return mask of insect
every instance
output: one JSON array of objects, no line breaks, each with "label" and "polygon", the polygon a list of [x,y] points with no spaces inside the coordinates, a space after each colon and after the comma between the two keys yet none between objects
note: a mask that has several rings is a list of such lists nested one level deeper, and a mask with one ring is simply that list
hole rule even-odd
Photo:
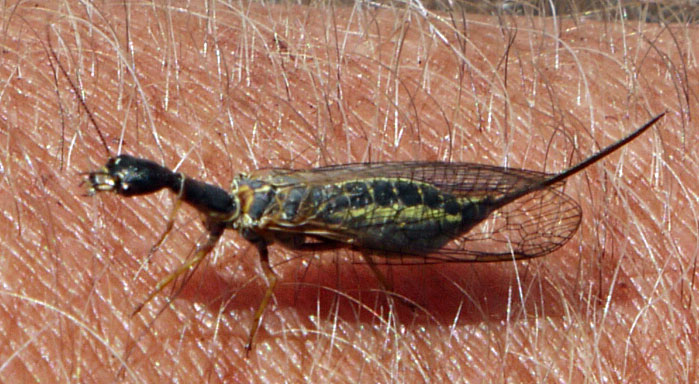
[{"label": "insect", "polygon": [[385,289],[390,286],[374,263],[375,256],[387,261],[428,263],[451,262],[486,262],[526,259],[546,255],[563,246],[575,233],[580,225],[582,212],[577,202],[559,190],[567,178],[583,170],[636,138],[656,123],[665,113],[661,113],[627,136],[565,171],[556,174],[470,163],[418,162],[367,163],[331,166],[307,170],[265,169],[241,175],[234,179],[230,190],[190,178],[149,160],[127,155],[114,156],[99,170],[87,173],[88,195],[109,191],[125,197],[150,194],[167,188],[177,195],[166,229],[157,242],[156,247],[160,245],[172,228],[175,215],[182,201],[201,212],[207,233],[186,262],[158,283],[138,310],[178,277],[191,273],[212,250],[226,229],[234,229],[257,248],[268,287],[255,313],[246,346],[250,350],[264,311],[274,291],[277,279],[268,259],[268,245],[275,242],[296,250],[318,251],[341,248],[351,248],[359,251]]}]

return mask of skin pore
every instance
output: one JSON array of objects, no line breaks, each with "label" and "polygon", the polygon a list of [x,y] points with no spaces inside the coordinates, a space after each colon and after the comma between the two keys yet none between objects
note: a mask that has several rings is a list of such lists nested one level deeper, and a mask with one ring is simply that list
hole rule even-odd
[{"label": "skin pore", "polygon": [[[0,144],[3,268],[0,274],[0,377],[3,381],[116,382],[320,382],[460,381],[469,382],[696,381],[697,251],[696,129],[697,97],[696,26],[648,24],[640,20],[610,21],[422,12],[418,9],[279,5],[271,6],[214,3],[204,9],[123,3],[86,8],[85,4],[66,2],[51,10],[26,3],[5,11],[0,103]],[[201,180],[227,187],[236,173],[267,167],[308,168],[331,164],[373,161],[467,161],[557,173],[618,139],[663,110],[670,111],[658,125],[618,153],[568,181],[564,190],[581,204],[584,217],[578,233],[563,248],[543,258],[518,263],[381,266],[399,296],[415,306],[389,299],[360,257],[344,250],[305,255],[271,246],[270,259],[280,280],[249,357],[243,350],[252,317],[266,287],[255,249],[230,230],[168,305],[169,288],[132,315],[158,281],[183,262],[204,232],[198,215],[190,207],[179,210],[174,230],[158,250],[148,253],[164,229],[173,199],[166,193],[128,199],[106,194],[86,198],[81,173],[97,169],[119,151],[150,159]],[[55,60],[61,63],[97,122],[104,144]]]}]

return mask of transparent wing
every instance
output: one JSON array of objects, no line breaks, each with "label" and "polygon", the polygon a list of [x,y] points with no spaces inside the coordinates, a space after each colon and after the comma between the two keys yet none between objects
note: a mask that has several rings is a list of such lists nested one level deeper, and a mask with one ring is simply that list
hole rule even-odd
[{"label": "transparent wing", "polygon": [[356,179],[364,179],[373,177],[382,178],[399,178],[426,182],[434,185],[444,192],[457,195],[482,192],[504,194],[548,178],[551,174],[534,171],[470,163],[416,162],[390,162],[386,163],[364,163],[337,165],[304,170],[281,169],[277,168],[259,170],[249,176],[252,178],[259,178],[280,186],[304,183],[311,185],[326,185]]},{"label": "transparent wing", "polygon": [[[350,215],[343,219],[332,223],[319,218],[311,211],[305,213],[307,220],[290,225],[278,219],[269,229],[304,234],[323,240],[336,241],[375,251],[385,257],[385,263],[415,263],[495,261],[538,257],[558,249],[574,235],[581,221],[581,209],[577,203],[558,189],[560,185],[534,191],[505,205],[494,207],[490,214],[470,229],[462,232],[449,229],[439,232],[434,227],[445,227],[446,213],[442,210],[425,210],[424,214],[413,214],[407,218],[401,215],[401,211],[369,206],[360,219]],[[335,185],[354,180],[384,179],[417,181],[434,186],[443,194],[457,198],[478,201],[488,197],[495,200],[539,183],[552,175],[540,172],[468,163],[403,162],[399,163],[356,164],[325,167],[302,171],[279,169],[257,171],[251,178],[262,178],[280,188],[291,188]],[[383,243],[377,246],[364,240],[387,230],[396,241],[395,245]],[[426,231],[436,231],[443,239],[433,241],[401,243],[398,239],[412,239],[425,235]],[[328,201],[316,201],[315,207],[327,206]],[[404,225],[391,225],[401,221]]]},{"label": "transparent wing", "polygon": [[429,255],[429,261],[497,261],[538,257],[553,252],[565,244],[576,232],[580,224],[582,216],[581,208],[573,199],[556,189],[550,188],[530,193],[494,211],[491,215],[468,232],[446,245],[434,254]]}]

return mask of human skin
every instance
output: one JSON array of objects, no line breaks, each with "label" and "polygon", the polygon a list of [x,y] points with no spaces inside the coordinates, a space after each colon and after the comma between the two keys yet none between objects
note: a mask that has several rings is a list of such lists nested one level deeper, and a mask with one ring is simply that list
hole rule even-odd
[{"label": "human skin", "polygon": [[[682,25],[666,27],[638,22],[616,23],[468,15],[468,25],[441,16],[425,18],[417,11],[287,6],[216,6],[204,9],[125,4],[88,9],[66,2],[54,10],[26,5],[5,9],[0,99],[2,187],[0,198],[3,269],[0,273],[0,377],[2,381],[83,382],[399,382],[454,381],[473,382],[696,381],[697,329],[697,165],[695,120],[698,112],[697,27]],[[237,173],[271,166],[303,168],[351,162],[425,160],[464,161],[556,172],[574,164],[665,110],[669,113],[652,130],[567,183],[564,191],[581,203],[584,217],[578,233],[558,251],[540,259],[522,262],[380,267],[394,285],[392,295],[383,291],[367,266],[348,250],[306,254],[270,247],[271,260],[280,282],[249,356],[244,349],[254,312],[266,288],[255,249],[231,230],[179,291],[165,290],[134,314],[158,281],[183,262],[203,233],[197,213],[187,207],[178,212],[174,231],[149,259],[149,251],[165,227],[172,200],[168,193],[128,199],[111,194],[86,197],[82,172],[97,169],[118,151],[152,159],[195,178],[226,187]],[[85,108],[76,97],[76,88],[85,98]],[[414,303],[410,308],[393,295]]]}]

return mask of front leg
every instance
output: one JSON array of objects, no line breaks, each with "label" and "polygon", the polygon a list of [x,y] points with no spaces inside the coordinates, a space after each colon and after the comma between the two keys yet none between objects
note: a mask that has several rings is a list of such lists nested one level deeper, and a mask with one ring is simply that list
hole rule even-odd
[{"label": "front leg", "polygon": [[[136,314],[161,291],[170,284],[174,282],[178,277],[192,273],[206,256],[211,252],[225,229],[225,224],[217,222],[210,222],[206,224],[208,232],[204,241],[196,246],[193,256],[174,271],[160,281],[144,301],[135,308],[131,315],[132,317]],[[164,238],[167,234],[166,232],[160,239]]]}]

